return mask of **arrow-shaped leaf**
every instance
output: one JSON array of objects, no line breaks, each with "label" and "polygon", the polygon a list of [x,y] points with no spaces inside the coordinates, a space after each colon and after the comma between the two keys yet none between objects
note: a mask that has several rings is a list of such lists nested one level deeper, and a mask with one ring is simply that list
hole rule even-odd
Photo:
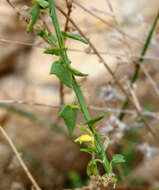
[{"label": "arrow-shaped leaf", "polygon": [[70,105],[68,105],[64,106],[64,107],[59,114],[59,116],[63,118],[66,125],[68,129],[69,133],[69,134],[73,134],[72,133],[75,127],[77,118],[77,114],[78,108]]},{"label": "arrow-shaped leaf", "polygon": [[67,87],[71,88],[72,86],[71,80],[70,78],[70,74],[65,65],[65,64],[62,63],[58,61],[55,61],[52,65],[51,69],[50,74],[55,74]]}]

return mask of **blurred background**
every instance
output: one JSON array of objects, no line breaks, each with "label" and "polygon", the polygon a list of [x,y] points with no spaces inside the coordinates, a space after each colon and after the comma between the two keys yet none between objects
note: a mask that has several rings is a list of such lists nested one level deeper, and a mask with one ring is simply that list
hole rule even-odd
[{"label": "blurred background", "polygon": [[[90,46],[73,40],[67,40],[68,54],[73,66],[82,72],[90,74],[87,78],[78,78],[78,81],[84,93],[84,96],[92,116],[96,116],[105,110],[107,113],[105,119],[98,123],[97,129],[103,134],[109,136],[110,140],[110,145],[107,152],[110,159],[114,153],[119,153],[125,155],[126,163],[113,169],[117,174],[121,188],[126,189],[125,186],[129,186],[133,189],[159,189],[159,131],[159,65],[159,24],[157,24],[148,49],[141,66],[139,76],[132,91],[129,85],[144,46],[145,42],[159,9],[159,0],[153,0],[149,1],[145,0],[110,0],[77,1],[73,0],[71,17],[78,26],[89,39],[102,56],[113,73],[117,80],[114,80],[110,73],[99,59],[93,52]],[[15,7],[14,9],[4,0],[0,0],[0,120],[0,124],[6,131],[9,136],[15,143],[29,169],[42,189],[82,188],[90,183],[86,173],[87,164],[90,158],[86,153],[80,152],[80,147],[72,140],[81,133],[77,128],[72,136],[69,136],[63,120],[58,117],[58,113],[62,104],[72,103],[77,100],[72,90],[64,86],[61,92],[61,85],[56,76],[49,74],[51,65],[57,58],[43,53],[48,46],[41,38],[36,36],[34,32],[26,33],[26,20],[31,17],[27,12],[32,5],[30,1],[20,0],[11,1]],[[0,134],[0,182],[2,190],[25,190],[31,188],[31,184],[17,160],[15,156],[2,134]],[[120,121],[119,117],[122,106],[126,98],[117,84],[117,81],[132,97],[132,101],[126,109],[124,118]],[[66,0],[59,0],[55,2],[67,13]],[[62,29],[64,27],[67,19],[57,12]],[[143,117],[155,134],[155,138],[150,132],[144,122]],[[50,19],[44,18],[50,29],[54,32]],[[75,27],[69,24],[69,31],[78,33]],[[79,113],[77,125],[85,119]],[[133,103],[140,111],[142,118],[138,114]],[[39,21],[37,28],[43,24]]]}]

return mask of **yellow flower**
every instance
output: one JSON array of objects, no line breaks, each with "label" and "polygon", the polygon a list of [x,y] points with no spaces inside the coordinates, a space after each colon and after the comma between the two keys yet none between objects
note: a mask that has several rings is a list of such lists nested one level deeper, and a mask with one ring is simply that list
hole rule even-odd
[{"label": "yellow flower", "polygon": [[94,143],[94,137],[90,135],[86,134],[82,135],[76,139],[75,138],[75,142],[79,142],[80,144],[85,143],[89,143],[93,145]]}]

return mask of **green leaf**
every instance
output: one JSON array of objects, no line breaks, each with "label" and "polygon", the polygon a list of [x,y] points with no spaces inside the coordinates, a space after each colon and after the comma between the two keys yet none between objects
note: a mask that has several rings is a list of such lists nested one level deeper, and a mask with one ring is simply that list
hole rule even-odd
[{"label": "green leaf", "polygon": [[[43,52],[46,54],[52,54],[58,56],[60,55],[60,49],[55,47],[56,48],[52,47],[54,48],[49,48]],[[67,48],[62,48],[65,49]]]},{"label": "green leaf", "polygon": [[102,119],[103,119],[106,114],[106,112],[103,113],[103,114],[91,119],[92,120],[90,120],[86,122],[82,123],[82,125],[88,125],[93,124]]},{"label": "green leaf", "polygon": [[80,41],[86,44],[88,44],[88,42],[84,39],[79,36],[80,35],[74,34],[73,34],[62,31],[62,35],[65,37],[66,37]]},{"label": "green leaf", "polygon": [[57,41],[55,37],[51,34],[46,32],[45,29],[42,29],[38,30],[38,31],[37,35],[43,38],[48,41],[55,47],[57,47],[56,43]]},{"label": "green leaf", "polygon": [[49,41],[53,44],[51,45],[55,45],[57,41],[57,40],[52,34],[48,33],[47,38],[48,38],[48,42]]},{"label": "green leaf", "polygon": [[69,133],[69,134],[73,134],[72,133],[75,127],[77,118],[77,114],[78,108],[75,108],[70,105],[65,105],[64,107],[59,114],[59,116],[63,118],[66,125],[68,129]]},{"label": "green leaf", "polygon": [[49,8],[49,3],[47,1],[43,0],[34,0],[34,2],[38,4],[42,7],[45,8]]},{"label": "green leaf", "polygon": [[48,34],[46,33],[45,29],[39,29],[37,33],[38,37],[39,36],[43,37]]},{"label": "green leaf", "polygon": [[90,130],[87,128],[83,128],[85,127],[78,126],[78,127],[82,132],[86,134],[90,133]]},{"label": "green leaf", "polygon": [[93,154],[95,153],[96,155],[96,151],[92,149],[88,148],[83,148],[79,150],[85,152],[86,152],[92,155]]},{"label": "green leaf", "polygon": [[50,48],[44,51],[45,54],[52,54],[58,56],[59,56],[60,52],[60,49],[58,48]]},{"label": "green leaf", "polygon": [[119,154],[115,154],[113,157],[111,162],[113,163],[111,164],[118,164],[125,163],[125,160],[123,155]]},{"label": "green leaf", "polygon": [[93,175],[97,175],[98,173],[97,167],[95,159],[93,159],[88,163],[87,168],[87,175],[89,176],[93,174]]},{"label": "green leaf", "polygon": [[81,73],[81,72],[73,68],[69,65],[67,65],[67,66],[71,73],[77,76],[82,76],[80,77],[84,76],[88,76],[88,74]]},{"label": "green leaf", "polygon": [[51,69],[50,74],[55,74],[67,87],[71,88],[72,86],[71,80],[70,78],[70,74],[65,65],[65,64],[62,63],[58,61],[55,61],[52,65]]},{"label": "green leaf", "polygon": [[103,144],[103,148],[105,152],[107,148],[110,140],[109,141],[109,137],[106,136],[106,138]]},{"label": "green leaf", "polygon": [[32,30],[35,24],[38,19],[40,12],[40,7],[38,6],[33,6],[29,11],[29,12],[32,16],[32,17],[27,27],[26,31],[29,32]]}]

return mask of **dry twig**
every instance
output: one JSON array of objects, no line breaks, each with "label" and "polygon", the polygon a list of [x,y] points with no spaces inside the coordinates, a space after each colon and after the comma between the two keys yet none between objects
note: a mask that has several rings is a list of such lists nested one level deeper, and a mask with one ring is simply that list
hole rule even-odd
[{"label": "dry twig", "polygon": [[[114,26],[113,24],[109,23],[105,20],[95,14],[91,11],[80,4],[79,2],[75,1],[74,2],[75,4],[89,14],[95,18],[99,20],[104,24],[111,28],[112,28],[116,31],[118,32],[123,36],[125,36],[132,40],[134,40],[139,43],[142,44],[146,43],[145,42],[145,41],[144,39],[140,39],[140,38],[129,33],[127,33],[121,30],[118,26]],[[159,50],[159,46],[151,42],[150,45],[154,48]]]},{"label": "dry twig", "polygon": [[[58,109],[63,107],[65,105],[58,105],[46,104],[34,102],[29,102],[22,100],[0,100],[0,104],[9,104],[14,105],[12,104],[23,105],[28,105],[35,106],[46,107],[54,109]],[[131,114],[133,115],[137,113],[135,110],[129,110],[131,109],[124,110],[115,108],[105,107],[99,107],[91,105],[90,104],[89,109],[99,111],[105,111],[115,113],[120,113]],[[142,114],[145,116],[150,116],[154,118],[159,119],[158,113],[147,111],[142,111]]]},{"label": "dry twig", "polygon": [[149,73],[143,64],[140,64],[140,66],[142,70],[146,76],[149,80],[157,95],[159,96],[159,90],[158,86],[151,76],[150,75]]},{"label": "dry twig", "polygon": [[[2,43],[9,44],[19,45],[26,46],[34,47],[42,49],[46,49],[44,47],[37,45],[33,43],[31,43],[19,41],[4,39],[0,38],[0,42]],[[143,58],[145,61],[146,59],[149,60],[159,61],[159,58],[155,56],[149,56],[151,55],[146,56],[142,57],[144,56],[135,55],[131,55],[133,56],[128,57],[133,60],[136,59]],[[123,54],[120,54],[115,52],[105,51],[99,51],[100,54],[106,55],[110,55],[120,57],[124,57],[127,55]],[[89,52],[89,53],[87,52],[83,49],[68,48],[68,51],[80,53],[82,52],[83,53],[92,55],[96,54],[93,52]]]},{"label": "dry twig", "polygon": [[[67,13],[66,22],[64,27],[64,31],[67,32],[69,29],[68,24],[69,26],[69,18],[71,14],[72,8],[72,6],[73,0],[65,0],[66,2],[67,10],[68,8]],[[62,104],[63,106],[64,102],[64,85],[60,80],[60,104]],[[65,39],[64,39],[65,41],[67,40]]]},{"label": "dry twig", "polygon": [[15,154],[21,166],[28,177],[35,188],[37,190],[41,190],[41,188],[40,188],[30,172],[23,160],[17,150],[17,149],[14,144],[10,137],[9,137],[5,131],[2,126],[0,126],[0,130],[3,135],[8,142],[11,148]]}]

